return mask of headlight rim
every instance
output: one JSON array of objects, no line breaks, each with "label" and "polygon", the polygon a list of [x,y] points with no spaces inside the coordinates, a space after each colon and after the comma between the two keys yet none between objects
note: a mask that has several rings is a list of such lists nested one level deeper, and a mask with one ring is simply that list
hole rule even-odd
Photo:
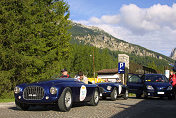
[{"label": "headlight rim", "polygon": [[112,88],[112,86],[107,86],[107,90],[111,90]]},{"label": "headlight rim", "polygon": [[149,85],[146,86],[147,90],[154,90],[153,86]]},{"label": "headlight rim", "polygon": [[17,94],[21,92],[21,88],[18,86],[17,85],[14,89],[14,93]]},{"label": "headlight rim", "polygon": [[[50,94],[54,95],[57,94],[58,89],[55,87],[51,87],[50,90]],[[54,89],[54,93],[53,91]]]}]

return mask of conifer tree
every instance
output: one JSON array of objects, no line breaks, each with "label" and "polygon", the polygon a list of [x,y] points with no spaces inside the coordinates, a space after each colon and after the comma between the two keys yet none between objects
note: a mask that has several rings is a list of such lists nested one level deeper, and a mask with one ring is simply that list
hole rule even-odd
[{"label": "conifer tree", "polygon": [[[70,21],[68,20],[69,16],[69,7],[67,3],[61,0],[5,0],[1,0],[0,5],[0,79],[3,85],[0,87],[4,88],[8,85],[9,89],[13,88],[15,85],[20,83],[37,81],[40,79],[46,79],[55,73],[59,72],[59,71],[63,66],[63,60],[65,60],[69,57],[70,47],[69,43],[70,39],[70,35],[67,30],[70,29]],[[9,83],[13,83],[13,85],[9,86]]]}]

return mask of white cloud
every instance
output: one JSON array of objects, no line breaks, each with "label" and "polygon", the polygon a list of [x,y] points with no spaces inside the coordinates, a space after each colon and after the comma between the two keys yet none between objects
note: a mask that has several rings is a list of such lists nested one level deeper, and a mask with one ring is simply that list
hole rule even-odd
[{"label": "white cloud", "polygon": [[96,17],[93,17],[88,20],[92,23],[98,24],[102,23],[101,19],[100,19]]},{"label": "white cloud", "polygon": [[137,44],[152,50],[166,55],[169,56],[172,49],[176,47],[176,39],[175,41],[176,35],[176,4],[171,5],[173,6],[163,5],[159,5],[161,4],[154,5],[149,8],[140,8],[133,4],[129,4],[131,5],[125,5],[121,7],[120,12],[119,14],[111,15],[103,15],[103,16],[99,18],[95,17],[90,18],[88,21],[78,21],[80,22],[87,25],[92,25],[97,26],[103,29],[107,32],[111,34],[116,37],[129,42],[132,43]]}]

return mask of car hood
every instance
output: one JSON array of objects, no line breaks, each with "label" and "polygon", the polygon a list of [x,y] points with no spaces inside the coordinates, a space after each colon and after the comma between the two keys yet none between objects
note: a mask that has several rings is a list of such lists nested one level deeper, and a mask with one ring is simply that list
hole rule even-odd
[{"label": "car hood", "polygon": [[57,84],[62,82],[58,81],[59,80],[51,80],[49,81],[45,81],[37,82],[29,84],[27,85],[35,86],[33,85],[44,86],[42,85],[46,86],[44,85],[51,86],[52,86],[56,84],[57,82]]},{"label": "car hood", "polygon": [[156,88],[162,87],[166,88],[165,87],[171,86],[171,84],[170,83],[156,82],[145,82],[145,85],[150,85]]},{"label": "car hood", "polygon": [[[65,83],[70,82],[68,83],[73,82],[76,80],[72,79],[68,80],[70,79],[58,79],[56,80],[49,80],[37,82],[29,84],[25,84],[26,86],[53,86],[63,83]],[[23,85],[24,85],[24,84],[23,84]]]}]

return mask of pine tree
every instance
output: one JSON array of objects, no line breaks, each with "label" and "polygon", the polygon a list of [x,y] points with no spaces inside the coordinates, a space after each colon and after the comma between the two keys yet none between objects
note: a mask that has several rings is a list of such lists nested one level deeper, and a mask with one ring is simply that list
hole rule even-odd
[{"label": "pine tree", "polygon": [[[70,29],[70,21],[68,20],[69,16],[69,7],[67,3],[63,1],[57,0],[54,1],[52,0],[1,0],[0,4],[0,80],[5,81],[9,81],[6,83],[13,83],[13,85],[9,86],[9,90],[17,84],[25,82],[32,82],[37,81],[41,79],[46,79],[53,75],[53,74],[58,73],[60,69],[64,66],[63,62],[69,57],[70,47],[69,40],[70,42],[70,35],[67,30]],[[1,75],[5,75],[6,72],[9,75],[4,78],[3,79]],[[8,85],[3,84],[4,87]]]}]

